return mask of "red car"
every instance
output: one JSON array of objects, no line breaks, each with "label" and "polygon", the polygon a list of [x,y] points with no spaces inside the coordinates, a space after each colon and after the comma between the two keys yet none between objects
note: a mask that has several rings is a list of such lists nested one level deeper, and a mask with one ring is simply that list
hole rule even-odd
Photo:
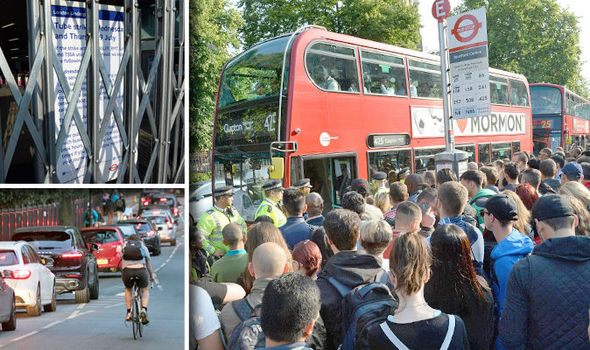
[{"label": "red car", "polygon": [[121,267],[122,252],[122,246],[124,242],[124,235],[118,227],[112,226],[102,226],[100,227],[90,227],[81,229],[81,234],[88,243],[95,243],[98,245],[99,249],[93,252],[96,258],[99,271],[112,271],[110,272],[120,271]]}]

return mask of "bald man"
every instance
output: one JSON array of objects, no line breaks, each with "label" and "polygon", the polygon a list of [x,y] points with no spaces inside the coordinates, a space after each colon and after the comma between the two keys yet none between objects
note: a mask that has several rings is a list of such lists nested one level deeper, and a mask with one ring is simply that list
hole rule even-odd
[{"label": "bald man", "polygon": [[408,201],[416,203],[416,200],[418,196],[422,191],[422,186],[421,186],[424,182],[422,176],[417,174],[410,174],[405,180],[405,184],[407,188],[409,195]]},{"label": "bald man", "polygon": [[248,265],[248,270],[255,279],[250,294],[243,299],[230,302],[223,307],[220,317],[222,326],[226,339],[230,339],[231,334],[236,326],[243,320],[250,318],[251,312],[255,307],[261,304],[264,290],[270,281],[284,273],[289,272],[290,268],[290,261],[285,250],[277,244],[272,242],[268,242],[260,245],[254,250],[252,260]]},{"label": "bald man", "polygon": [[309,225],[318,226],[322,226],[324,220],[324,216],[322,215],[324,208],[323,198],[316,192],[311,192],[306,198],[307,210],[308,218],[306,221]]}]

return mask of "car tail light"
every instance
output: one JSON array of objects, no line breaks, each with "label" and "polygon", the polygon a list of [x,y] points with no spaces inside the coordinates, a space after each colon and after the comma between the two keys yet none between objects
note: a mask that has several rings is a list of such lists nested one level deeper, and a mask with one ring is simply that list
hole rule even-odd
[{"label": "car tail light", "polygon": [[69,273],[71,274],[66,274],[65,277],[70,278],[78,278],[82,277],[80,273]]},{"label": "car tail light", "polygon": [[82,258],[83,256],[84,255],[80,252],[72,252],[68,253],[64,253],[60,256],[63,258]]},{"label": "car tail light", "polygon": [[149,205],[149,201],[147,200],[146,200],[142,202],[143,204],[143,206],[148,206]]},{"label": "car tail light", "polygon": [[155,231],[151,230],[149,231],[147,231],[146,234],[147,237],[151,237],[155,236]]},{"label": "car tail light", "polygon": [[166,202],[167,199],[163,197],[164,198],[160,198],[159,201],[162,202]]},{"label": "car tail light", "polygon": [[176,216],[178,216],[179,212],[178,208],[173,208],[173,214]]},{"label": "car tail light", "polygon": [[17,279],[28,279],[31,275],[31,271],[26,269],[22,270],[16,270],[12,272],[12,277],[10,278]]}]

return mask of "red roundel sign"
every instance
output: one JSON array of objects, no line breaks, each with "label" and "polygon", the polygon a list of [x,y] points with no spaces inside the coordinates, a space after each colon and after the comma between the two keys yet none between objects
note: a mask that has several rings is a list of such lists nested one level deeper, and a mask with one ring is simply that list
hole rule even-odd
[{"label": "red roundel sign", "polygon": [[478,22],[476,17],[470,14],[467,14],[460,17],[456,22],[454,27],[451,32],[458,41],[463,42],[468,42],[474,38],[477,34],[480,28],[482,28],[482,23]]},{"label": "red roundel sign", "polygon": [[111,170],[111,172],[116,170],[118,169],[118,165],[116,162],[114,165],[113,163],[109,169],[110,172]]},{"label": "red roundel sign", "polygon": [[447,0],[435,0],[432,7],[432,14],[434,18],[441,22],[447,17],[449,16],[451,10],[449,1]]}]

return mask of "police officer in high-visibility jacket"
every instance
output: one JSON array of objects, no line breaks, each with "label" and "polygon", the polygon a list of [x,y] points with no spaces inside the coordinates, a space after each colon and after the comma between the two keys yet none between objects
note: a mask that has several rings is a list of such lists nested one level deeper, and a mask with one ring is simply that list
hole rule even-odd
[{"label": "police officer in high-visibility jacket", "polygon": [[387,182],[386,180],[387,176],[385,172],[379,171],[372,175],[372,183],[374,190],[373,194],[376,196],[381,193],[384,192],[388,193],[389,189],[386,184]]},{"label": "police officer in high-visibility jacket", "polygon": [[266,183],[262,186],[262,188],[265,194],[265,198],[259,206],[256,211],[255,218],[266,215],[272,219],[275,226],[279,227],[285,224],[287,220],[285,215],[280,208],[278,204],[283,198],[283,194],[284,188],[279,180],[273,180]]},{"label": "police officer in high-visibility jacket", "polygon": [[215,204],[200,217],[197,227],[198,233],[203,239],[203,249],[210,255],[220,258],[228,252],[229,248],[223,242],[222,229],[232,221],[243,227],[245,233],[246,231],[246,224],[244,220],[232,205],[233,201],[233,188],[230,186],[224,186],[215,189],[214,194]]}]

